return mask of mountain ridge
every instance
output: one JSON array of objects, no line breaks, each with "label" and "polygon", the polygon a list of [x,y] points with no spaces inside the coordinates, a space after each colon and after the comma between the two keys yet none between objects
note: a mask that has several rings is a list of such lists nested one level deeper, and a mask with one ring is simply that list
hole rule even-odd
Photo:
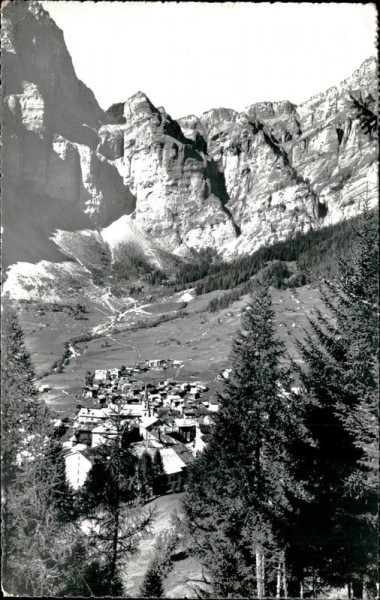
[{"label": "mountain ridge", "polygon": [[[356,197],[367,186],[377,185],[377,145],[363,134],[350,104],[349,92],[376,95],[376,60],[370,57],[347,79],[297,106],[288,101],[254,103],[240,113],[232,109],[211,109],[198,117],[193,115],[174,120],[161,106],[156,107],[144,92],[138,92],[122,103],[115,103],[106,112],[100,108],[93,93],[77,78],[62,32],[36,0],[7,6],[3,16],[4,124],[4,267],[9,265],[7,291],[22,290],[28,263],[37,281],[39,263],[43,273],[58,263],[70,270],[67,260],[79,269],[83,281],[91,277],[82,256],[93,266],[101,254],[109,255],[111,265],[118,245],[132,244],[155,267],[164,267],[161,256],[191,260],[192,252],[209,248],[227,261],[303,231],[335,223],[356,215],[359,209]],[[27,298],[32,284],[28,282],[22,295]],[[67,246],[75,238],[74,251]],[[113,242],[111,232],[118,233]]]}]

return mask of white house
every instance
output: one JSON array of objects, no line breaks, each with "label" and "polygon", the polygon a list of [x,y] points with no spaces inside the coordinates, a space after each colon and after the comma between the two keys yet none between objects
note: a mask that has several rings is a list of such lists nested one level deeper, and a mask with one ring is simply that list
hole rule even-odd
[{"label": "white house", "polygon": [[187,474],[187,468],[189,464],[193,462],[194,458],[186,446],[178,442],[171,447],[165,447],[160,449],[164,470],[168,479],[169,488],[174,492],[178,492],[182,491],[184,482]]},{"label": "white house", "polygon": [[106,422],[99,425],[92,430],[92,435],[91,446],[92,448],[100,446],[106,444],[111,439],[115,439],[117,436],[117,429],[111,422]]},{"label": "white house", "polygon": [[103,381],[107,379],[107,370],[105,369],[97,369],[99,370],[95,370],[94,377],[94,381]]},{"label": "white house", "polygon": [[151,359],[147,361],[147,365],[151,368],[162,368],[167,365],[167,360],[165,359]]},{"label": "white house", "polygon": [[115,379],[118,378],[120,372],[118,368],[112,368],[111,370],[110,368],[108,372],[111,379]]},{"label": "white house", "polygon": [[81,424],[94,423],[99,423],[105,420],[108,416],[106,409],[102,408],[81,408],[77,414],[76,421]]},{"label": "white house", "polygon": [[126,418],[133,418],[137,417],[142,418],[143,416],[147,416],[148,410],[145,406],[145,404],[143,403],[133,403],[129,404],[124,404],[121,410],[121,415]]},{"label": "white house", "polygon": [[168,394],[166,398],[163,399],[163,406],[167,407],[172,408],[174,407],[176,403],[183,401],[183,399],[180,395],[176,394]]},{"label": "white house", "polygon": [[183,382],[178,386],[180,387],[182,391],[186,391],[190,388],[189,387],[191,384],[187,382]]},{"label": "white house", "polygon": [[180,360],[173,360],[173,364],[172,362],[174,368],[184,367],[182,366],[184,366],[184,362]]},{"label": "white house", "polygon": [[156,417],[152,417],[146,416],[148,417],[143,417],[141,418],[141,422],[139,424],[139,429],[140,435],[144,438],[142,439],[146,439],[148,438],[148,434],[153,428],[161,423],[161,421]]},{"label": "white house", "polygon": [[172,410],[176,410],[180,412],[180,414],[183,414],[184,405],[185,403],[184,399],[180,397],[179,397],[172,399],[170,406]]},{"label": "white house", "polygon": [[220,376],[223,379],[229,379],[230,375],[232,371],[232,369],[225,369],[221,371]]},{"label": "white house", "polygon": [[78,445],[65,456],[65,461],[66,477],[69,483],[75,491],[76,490],[81,487],[82,487],[93,464],[94,460],[94,455],[90,449],[83,445]]}]

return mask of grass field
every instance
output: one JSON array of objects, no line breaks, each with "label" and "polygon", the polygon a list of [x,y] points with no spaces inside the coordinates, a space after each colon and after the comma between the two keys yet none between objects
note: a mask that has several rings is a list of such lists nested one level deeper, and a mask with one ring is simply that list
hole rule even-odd
[{"label": "grass field", "polygon": [[[58,410],[70,412],[77,403],[86,370],[108,368],[135,363],[138,359],[170,358],[184,361],[184,367],[177,372],[178,381],[201,380],[214,391],[221,387],[215,380],[222,368],[228,367],[232,340],[240,323],[241,312],[247,301],[247,296],[218,312],[209,313],[205,309],[209,300],[222,292],[213,292],[200,297],[196,297],[187,303],[184,315],[153,327],[131,330],[123,327],[131,324],[132,313],[128,312],[125,318],[116,324],[117,328],[104,333],[104,337],[76,344],[79,355],[72,358],[62,373],[56,373],[44,377],[43,382],[51,384],[52,390],[43,396],[50,406]],[[48,369],[56,358],[62,355],[65,341],[76,335],[86,332],[106,320],[107,316],[94,310],[85,315],[88,320],[77,320],[66,312],[41,311],[38,306],[21,307],[20,321],[25,333],[27,344],[39,374]],[[322,308],[317,289],[307,286],[294,290],[279,290],[271,287],[278,337],[285,342],[289,355],[297,359],[295,340],[302,339],[304,330],[308,325],[306,320],[316,306]],[[143,380],[165,379],[176,375],[172,369],[164,371],[151,371],[138,377]],[[137,318],[145,323],[157,319],[157,314],[141,315],[138,307],[133,319]],[[168,300],[168,305],[173,306],[173,297]]]},{"label": "grass field", "polygon": [[68,306],[59,311],[52,310],[54,305],[31,302],[18,302],[15,307],[17,312],[19,322],[24,333],[27,347],[31,355],[38,376],[49,370],[54,362],[62,356],[65,342],[72,337],[86,333],[93,327],[106,320],[108,315],[93,307],[89,308],[87,313],[75,315],[75,305],[70,308]]}]

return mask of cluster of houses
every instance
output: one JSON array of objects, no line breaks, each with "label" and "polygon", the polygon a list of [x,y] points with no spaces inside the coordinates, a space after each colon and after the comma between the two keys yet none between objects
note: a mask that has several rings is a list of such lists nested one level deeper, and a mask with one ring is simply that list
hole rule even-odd
[{"label": "cluster of houses", "polygon": [[[115,401],[130,404],[140,405],[141,409],[134,408],[141,411],[141,416],[154,416],[164,409],[171,411],[177,411],[178,416],[193,418],[198,414],[200,409],[210,412],[218,411],[218,403],[211,400],[203,400],[202,395],[209,389],[200,382],[178,382],[174,379],[158,380],[146,383],[137,378],[137,374],[142,372],[140,367],[123,367],[119,369],[115,368],[105,370],[97,370],[85,378],[86,382],[82,391],[82,398],[92,400],[94,404],[103,407]],[[147,363],[156,363],[159,361],[147,361]]]},{"label": "cluster of houses", "polygon": [[[132,368],[126,367],[95,371],[86,375],[82,393],[82,404],[78,404],[76,414],[66,428],[61,440],[65,451],[66,472],[67,478],[73,488],[78,489],[83,485],[92,466],[98,449],[118,434],[115,424],[115,417],[118,416],[118,423],[133,433],[132,448],[139,458],[145,451],[153,457],[156,452],[160,453],[169,491],[177,492],[182,490],[186,476],[187,467],[203,449],[210,433],[210,413],[218,410],[218,404],[211,400],[205,400],[202,395],[209,389],[200,382],[179,382],[170,379],[144,383],[135,377],[143,370],[140,365]],[[162,369],[163,362],[154,360],[144,362],[143,369]],[[180,368],[183,363],[179,361],[172,361],[175,368]]]}]

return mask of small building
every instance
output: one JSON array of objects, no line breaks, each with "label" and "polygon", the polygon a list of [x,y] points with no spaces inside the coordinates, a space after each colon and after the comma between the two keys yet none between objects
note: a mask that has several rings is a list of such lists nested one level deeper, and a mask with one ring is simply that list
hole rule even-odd
[{"label": "small building", "polygon": [[181,492],[187,477],[187,467],[194,461],[194,457],[185,445],[177,441],[176,440],[173,446],[160,449],[164,470],[167,476],[169,489],[173,492]]},{"label": "small building", "polygon": [[232,371],[232,369],[225,369],[220,372],[219,378],[223,380],[223,379],[228,380]]},{"label": "small building", "polygon": [[187,382],[182,382],[184,383],[179,384],[179,388],[180,387],[182,391],[187,392],[190,390],[191,384]]},{"label": "small building", "polygon": [[195,416],[196,414],[196,409],[194,408],[188,407],[184,407],[183,412],[183,416],[189,418],[191,418]]},{"label": "small building", "polygon": [[109,377],[113,380],[118,378],[119,376],[120,370],[117,368],[110,368],[108,372]]},{"label": "small building", "polygon": [[117,435],[117,429],[111,422],[107,421],[107,422],[101,424],[95,427],[92,431],[92,436],[91,447],[94,448],[103,445],[107,444],[109,440],[115,439]]},{"label": "small building", "polygon": [[184,362],[180,360],[173,360],[172,365],[175,368],[179,368],[184,366]]},{"label": "small building", "polygon": [[107,399],[105,394],[100,394],[96,396],[94,400],[95,400],[95,404],[99,404],[101,406],[105,405]]},{"label": "small building", "polygon": [[82,397],[87,398],[96,398],[98,393],[98,387],[99,386],[95,387],[89,385],[87,385],[83,387],[82,393]]},{"label": "small building", "polygon": [[95,424],[88,423],[75,428],[74,427],[73,436],[74,437],[72,446],[78,445],[84,445],[91,448],[92,440],[92,431],[95,426]]},{"label": "small building", "polygon": [[107,370],[103,369],[97,369],[99,370],[95,370],[94,377],[94,382],[104,382],[107,378]]},{"label": "small building", "polygon": [[143,402],[139,403],[128,403],[124,404],[121,410],[121,415],[125,418],[130,419],[138,417],[138,418],[142,418],[143,416],[147,416],[148,411],[145,406]]},{"label": "small building", "polygon": [[83,486],[86,480],[87,476],[93,465],[95,456],[93,450],[83,446],[77,446],[65,455],[65,467],[67,480],[73,489],[76,490]]},{"label": "small building", "polygon": [[81,424],[94,423],[99,423],[103,421],[107,418],[107,414],[106,409],[102,408],[86,408],[82,407],[79,411],[76,418],[77,423]]},{"label": "small building", "polygon": [[139,424],[139,432],[143,439],[147,439],[148,437],[148,433],[152,431],[161,425],[161,421],[157,417],[151,416],[153,417],[147,416],[148,417],[143,416]]},{"label": "small building", "polygon": [[174,430],[178,432],[186,443],[192,442],[195,439],[197,422],[192,419],[180,418],[174,420]]},{"label": "small building", "polygon": [[148,367],[152,369],[163,369],[167,367],[168,365],[168,363],[166,359],[150,359],[152,360],[148,360],[147,363]]}]

